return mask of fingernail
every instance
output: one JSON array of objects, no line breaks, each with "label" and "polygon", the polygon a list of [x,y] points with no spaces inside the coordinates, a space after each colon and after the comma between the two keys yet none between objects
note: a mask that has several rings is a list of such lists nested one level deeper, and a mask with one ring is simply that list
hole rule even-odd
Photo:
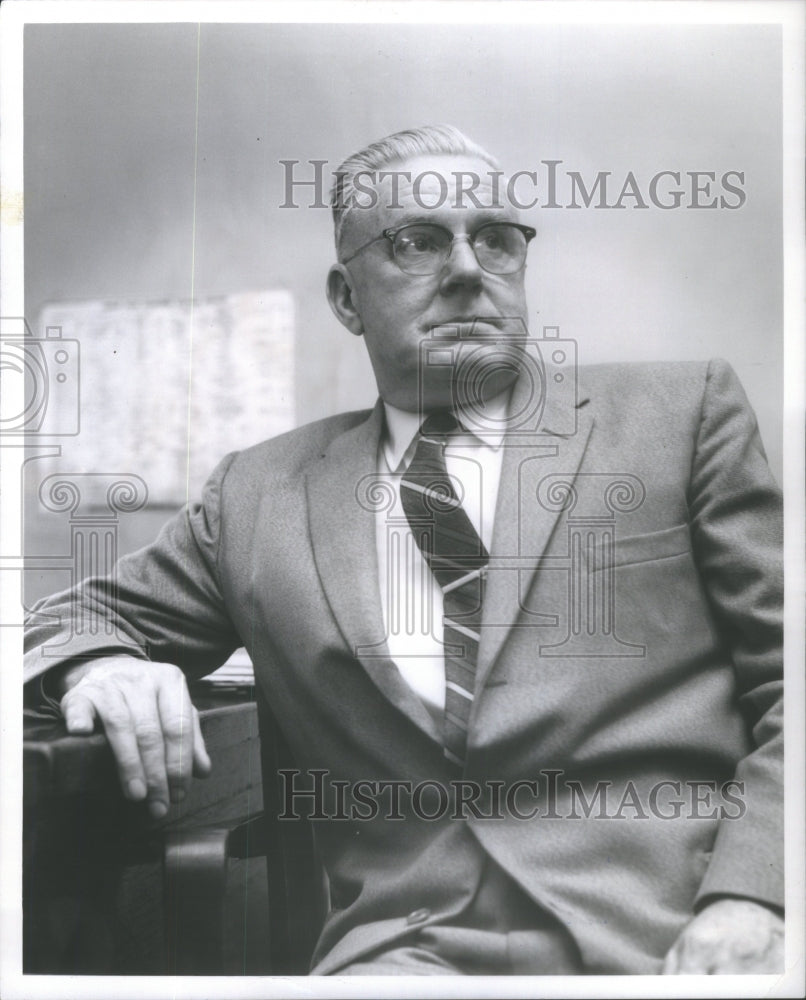
[{"label": "fingernail", "polygon": [[157,819],[163,818],[168,813],[168,807],[163,801],[152,801],[149,805],[149,809],[152,816]]},{"label": "fingernail", "polygon": [[127,789],[128,794],[132,799],[139,800],[143,799],[146,795],[146,788],[143,782],[139,779],[133,779],[128,782]]},{"label": "fingernail", "polygon": [[75,719],[68,717],[64,721],[69,732],[89,732],[92,728],[92,724],[87,720],[83,718]]}]

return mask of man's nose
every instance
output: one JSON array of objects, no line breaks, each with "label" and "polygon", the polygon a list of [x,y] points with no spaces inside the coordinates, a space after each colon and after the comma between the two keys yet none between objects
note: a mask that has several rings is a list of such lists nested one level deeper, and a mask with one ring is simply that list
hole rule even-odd
[{"label": "man's nose", "polygon": [[450,291],[454,286],[481,285],[483,270],[480,266],[471,242],[471,237],[462,234],[454,236],[448,258],[443,268],[442,283],[443,291]]}]

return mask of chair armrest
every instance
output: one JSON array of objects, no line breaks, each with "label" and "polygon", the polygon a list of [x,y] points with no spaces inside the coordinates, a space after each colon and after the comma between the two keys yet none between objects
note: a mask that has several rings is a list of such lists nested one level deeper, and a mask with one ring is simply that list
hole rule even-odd
[{"label": "chair armrest", "polygon": [[308,820],[280,821],[283,807],[278,771],[294,766],[293,756],[260,689],[256,689],[263,795],[263,813],[236,824],[167,833],[164,848],[164,874],[169,970],[178,974],[216,974],[223,965],[223,913],[228,859],[266,857],[269,906],[269,938],[267,945],[271,970],[274,975],[306,975],[311,958],[327,909],[326,875],[317,856],[312,826]]},{"label": "chair armrest", "polygon": [[213,827],[188,830],[169,830],[164,833],[163,879],[168,965],[170,974],[187,975],[220,974],[223,967],[223,924],[228,862],[230,858],[251,858],[267,856],[267,842],[264,815],[259,814],[233,827]]}]

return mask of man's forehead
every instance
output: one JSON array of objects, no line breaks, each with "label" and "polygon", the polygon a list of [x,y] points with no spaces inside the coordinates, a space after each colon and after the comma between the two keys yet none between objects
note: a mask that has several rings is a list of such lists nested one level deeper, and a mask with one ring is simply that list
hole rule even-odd
[{"label": "man's forehead", "polygon": [[390,181],[397,184],[401,203],[405,199],[419,208],[446,208],[457,210],[475,206],[478,201],[486,208],[509,208],[506,198],[507,186],[502,171],[480,157],[454,154],[424,154],[394,161],[378,173],[376,188],[382,194],[392,193]]},{"label": "man's forehead", "polygon": [[462,219],[473,226],[487,218],[517,220],[518,212],[508,198],[507,179],[501,170],[478,156],[451,154],[425,154],[392,161],[379,170],[356,174],[352,203],[347,206],[345,233],[347,243],[357,243],[380,230],[419,220],[436,222],[451,227]]}]

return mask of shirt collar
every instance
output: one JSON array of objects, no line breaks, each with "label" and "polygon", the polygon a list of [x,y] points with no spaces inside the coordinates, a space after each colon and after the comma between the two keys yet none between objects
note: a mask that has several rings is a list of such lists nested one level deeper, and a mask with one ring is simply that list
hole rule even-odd
[{"label": "shirt collar", "polygon": [[[421,415],[417,412],[404,411],[384,401],[385,431],[381,441],[382,452],[388,468],[392,472],[398,472],[410,458],[409,451],[413,452],[416,438],[421,424]],[[478,413],[474,413],[471,419],[463,419],[461,410],[453,410],[456,416],[466,429],[466,435],[473,438],[473,443],[483,445],[495,451],[501,446],[504,436],[504,422],[510,402],[511,389],[507,389],[486,404],[485,410],[491,424],[486,428]]]}]

